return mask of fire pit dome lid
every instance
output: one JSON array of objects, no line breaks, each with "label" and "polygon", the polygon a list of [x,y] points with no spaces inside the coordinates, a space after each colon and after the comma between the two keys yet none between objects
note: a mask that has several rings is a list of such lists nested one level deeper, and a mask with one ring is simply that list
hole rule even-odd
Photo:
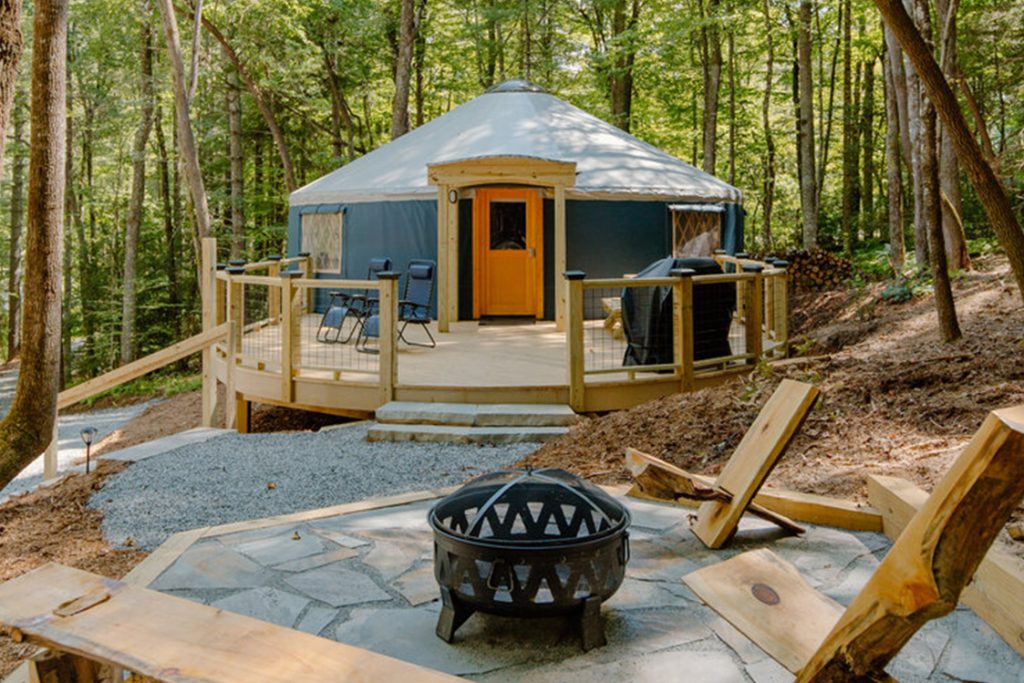
[{"label": "fire pit dome lid", "polygon": [[[617,533],[630,524],[630,513],[623,505],[600,488],[562,469],[545,469],[502,470],[478,476],[436,504],[429,513],[429,522],[435,531],[457,538],[503,544],[528,545],[564,542],[571,539],[591,540]],[[519,510],[526,524],[514,524],[515,509]]]}]

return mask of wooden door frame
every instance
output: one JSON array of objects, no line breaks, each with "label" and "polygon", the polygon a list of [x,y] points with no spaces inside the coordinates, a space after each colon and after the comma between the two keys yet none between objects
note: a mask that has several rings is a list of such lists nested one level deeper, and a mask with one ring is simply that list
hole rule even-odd
[{"label": "wooden door frame", "polygon": [[483,269],[489,236],[485,234],[485,228],[489,226],[489,216],[486,211],[492,200],[523,200],[526,204],[526,249],[535,249],[535,256],[526,255],[528,259],[533,259],[534,281],[534,316],[538,319],[544,319],[544,253],[543,192],[541,188],[533,187],[490,187],[476,189],[474,193],[473,206],[473,317],[479,319],[482,307],[482,296],[485,280]]}]

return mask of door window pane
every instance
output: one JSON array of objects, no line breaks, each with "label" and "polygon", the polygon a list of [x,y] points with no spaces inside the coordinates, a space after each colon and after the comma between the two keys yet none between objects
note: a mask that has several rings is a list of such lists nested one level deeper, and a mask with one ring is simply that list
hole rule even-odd
[{"label": "door window pane", "polygon": [[522,201],[491,201],[490,206],[490,250],[526,250],[526,203]]}]

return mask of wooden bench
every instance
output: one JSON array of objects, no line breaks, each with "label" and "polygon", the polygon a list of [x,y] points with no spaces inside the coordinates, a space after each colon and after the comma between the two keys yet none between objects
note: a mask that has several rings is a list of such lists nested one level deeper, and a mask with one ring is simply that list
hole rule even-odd
[{"label": "wooden bench", "polygon": [[747,510],[792,532],[798,533],[804,530],[787,518],[753,503],[753,499],[786,449],[816,400],[819,391],[813,385],[786,379],[780,384],[764,406],[714,483],[709,486],[702,479],[651,456],[632,449],[626,451],[626,466],[643,494],[653,497],[675,499],[680,497],[702,500],[692,529],[695,535],[710,548],[720,548],[734,535],[743,514]]},{"label": "wooden bench", "polygon": [[122,672],[132,672],[134,681],[157,681],[169,683],[323,683],[387,681],[452,681],[460,679],[353,646],[346,645],[60,565],[49,564],[0,585],[0,623],[9,628],[15,640],[38,645],[59,654],[30,662],[30,680],[58,683],[92,683],[121,680]]},{"label": "wooden bench", "polygon": [[846,610],[811,587],[793,566],[766,549],[749,552],[685,576],[683,581],[722,616],[803,681],[891,680],[883,669],[925,623],[952,611],[998,533],[1024,496],[1024,405],[992,412],[955,463],[907,525],[867,583]]}]

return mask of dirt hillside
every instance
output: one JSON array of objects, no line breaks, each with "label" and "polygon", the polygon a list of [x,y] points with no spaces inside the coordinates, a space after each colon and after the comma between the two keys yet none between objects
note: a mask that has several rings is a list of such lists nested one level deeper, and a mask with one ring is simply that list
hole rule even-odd
[{"label": "dirt hillside", "polygon": [[866,471],[906,477],[928,488],[940,477],[991,409],[1024,402],[1024,310],[1003,257],[988,257],[975,261],[976,270],[959,277],[953,287],[964,340],[946,345],[938,339],[933,299],[930,295],[902,304],[888,304],[880,298],[882,286],[805,295],[794,302],[793,345],[811,357],[762,367],[748,378],[686,395],[667,397],[625,411],[584,421],[561,439],[548,444],[524,460],[523,465],[562,467],[604,483],[627,481],[622,452],[627,445],[639,448],[694,472],[717,474],[778,382],[785,377],[816,383],[823,395],[770,479],[774,485],[863,501]]}]

